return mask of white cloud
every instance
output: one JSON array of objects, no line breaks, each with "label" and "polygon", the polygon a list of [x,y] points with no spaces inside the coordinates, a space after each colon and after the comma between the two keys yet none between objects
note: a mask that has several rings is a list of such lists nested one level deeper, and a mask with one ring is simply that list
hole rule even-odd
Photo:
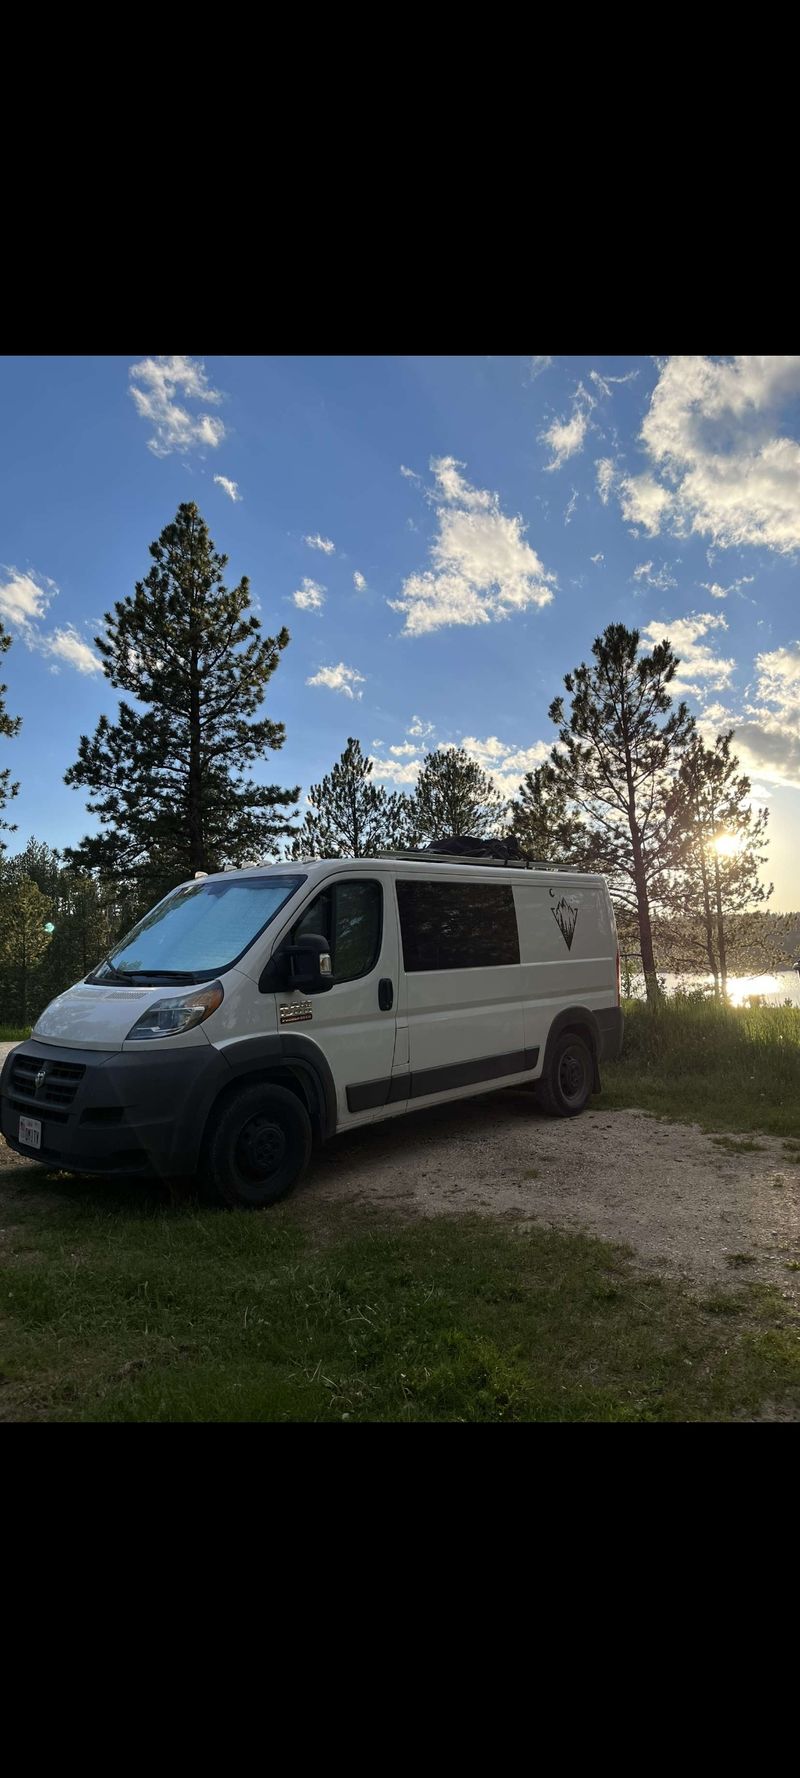
[{"label": "white cloud", "polygon": [[668,565],[664,562],[654,574],[652,561],[647,561],[638,565],[634,570],[632,578],[660,590],[667,590],[677,586],[677,581],[674,576],[670,574]]},{"label": "white cloud", "polygon": [[8,568],[9,579],[0,583],[0,617],[4,618],[11,629],[21,632],[43,620],[51,601],[58,591],[56,583],[35,573],[20,573],[14,568]]},{"label": "white cloud", "polygon": [[633,369],[627,373],[618,376],[604,375],[595,370],[590,371],[590,379],[604,396],[610,397],[612,393],[612,385],[623,385],[636,379],[639,374],[638,369]]},{"label": "white cloud", "polygon": [[486,490],[480,490],[470,485],[459,473],[465,465],[451,456],[432,460],[431,465],[435,486],[434,498],[440,498],[452,505],[471,510],[491,511],[496,504],[499,497]]},{"label": "white cloud", "polygon": [[296,608],[303,610],[320,610],[325,603],[326,588],[322,585],[307,577],[303,577],[302,584],[291,596]]},{"label": "white cloud", "polygon": [[647,473],[637,477],[619,476],[617,484],[622,515],[633,527],[642,529],[649,535],[657,535],[666,516],[672,507],[673,501],[671,493]]},{"label": "white cloud", "polygon": [[234,503],[241,502],[242,497],[236,482],[223,475],[216,474],[213,479],[215,483],[221,486],[224,491]]},{"label": "white cloud", "polygon": [[736,663],[733,658],[720,656],[714,652],[713,641],[706,640],[716,632],[728,630],[725,616],[710,613],[699,613],[678,619],[656,620],[641,628],[641,635],[652,648],[665,639],[669,640],[680,661],[679,669],[670,687],[671,695],[680,698],[690,696],[702,701],[710,690],[718,692],[729,688]]},{"label": "white cloud", "polygon": [[410,736],[425,740],[429,739],[435,733],[435,725],[425,721],[415,714],[406,732]]},{"label": "white cloud", "polygon": [[640,434],[653,473],[620,482],[623,515],[654,533],[669,522],[678,534],[695,533],[710,538],[716,547],[766,546],[786,555],[800,549],[800,441],[797,437],[797,404],[800,393],[800,356],[670,357],[659,366],[659,378]]},{"label": "white cloud", "polygon": [[42,652],[68,664],[84,675],[89,675],[103,672],[103,665],[99,658],[80,635],[72,624],[54,631],[51,635],[42,637],[40,645]]},{"label": "white cloud", "polygon": [[520,749],[496,736],[490,736],[483,739],[472,736],[464,736],[459,744],[491,777],[496,787],[505,798],[516,797],[522,779],[527,772],[532,771],[549,757],[551,748],[549,743],[537,742],[527,749]]},{"label": "white cloud", "polygon": [[571,521],[573,515],[578,502],[578,490],[573,488],[570,499],[564,513],[564,524],[568,525]]},{"label": "white cloud", "polygon": [[[755,681],[750,700],[737,712],[718,705],[704,711],[703,731],[709,741],[721,728],[734,727],[733,745],[743,771],[772,785],[800,787],[800,641],[756,656]],[[761,785],[753,785],[752,800],[757,802],[768,794]]]},{"label": "white cloud", "polygon": [[353,582],[357,591],[361,592],[366,590],[367,584],[365,576],[360,571],[355,571],[353,575]]},{"label": "white cloud", "polygon": [[49,633],[42,627],[52,602],[59,594],[58,586],[53,580],[34,571],[20,573],[14,568],[7,568],[8,579],[0,581],[0,615],[10,630],[31,650],[63,661],[85,675],[102,671],[102,663],[72,623],[66,624]]},{"label": "white cloud", "polygon": [[437,503],[438,530],[429,551],[434,567],[406,577],[398,599],[388,601],[392,608],[405,614],[404,635],[420,635],[447,625],[476,625],[508,616],[511,611],[551,603],[556,576],[545,570],[538,556],[525,539],[525,528],[520,517],[507,517],[500,508],[498,494],[472,487],[459,473],[464,466],[449,456],[431,462],[435,485],[430,497]]},{"label": "white cloud", "polygon": [[418,756],[403,763],[395,759],[384,759],[374,756],[372,760],[374,776],[380,781],[385,781],[404,787],[414,787],[424,762],[423,758]]},{"label": "white cloud", "polygon": [[598,490],[601,501],[605,506],[608,502],[616,479],[616,470],[612,459],[608,458],[596,460],[597,482]]},{"label": "white cloud", "polygon": [[571,417],[567,420],[556,420],[540,434],[541,441],[547,444],[553,453],[552,461],[544,466],[547,471],[557,470],[570,458],[583,448],[589,424],[589,412],[592,404],[583,405],[576,396],[576,403]]},{"label": "white cloud", "polygon": [[704,590],[708,591],[711,596],[719,600],[727,598],[731,593],[740,591],[741,587],[754,583],[754,576],[743,576],[736,580],[726,587],[717,582],[711,583],[700,583]]},{"label": "white cloud", "polygon": [[401,464],[400,469],[400,473],[404,478],[412,480],[420,484],[422,480],[420,475],[408,467]]},{"label": "white cloud", "polygon": [[308,547],[322,552],[328,555],[335,553],[335,544],[329,539],[323,537],[319,534],[306,535],[303,540]]},{"label": "white cloud", "polygon": [[359,671],[341,662],[333,667],[323,667],[313,676],[307,678],[306,684],[312,686],[324,686],[341,693],[351,699],[360,699],[363,695],[361,691],[353,688],[365,682],[365,677]]},{"label": "white cloud", "polygon": [[217,448],[225,435],[223,422],[205,413],[192,413],[177,400],[179,393],[184,401],[218,405],[222,399],[220,392],[210,387],[203,361],[183,356],[160,356],[146,358],[130,367],[131,395],[138,413],[154,429],[147,446],[157,457],[164,457],[175,451],[184,452],[205,447]]},{"label": "white cloud", "polygon": [[598,553],[590,557],[591,562],[596,565],[598,565],[604,562],[604,554],[601,552]]},{"label": "white cloud", "polygon": [[548,368],[552,364],[553,360],[552,356],[534,356],[529,358],[529,364],[530,380],[533,381]]},{"label": "white cloud", "polygon": [[[509,799],[516,796],[523,776],[549,757],[550,745],[540,741],[525,750],[494,735],[482,739],[468,734],[458,742],[440,742],[440,751],[460,747],[486,771],[503,797]],[[417,748],[407,744],[390,746],[387,758],[373,757],[374,776],[403,787],[413,787],[424,762],[423,749],[432,744],[432,725],[419,725],[427,727],[427,733]],[[378,748],[382,743],[373,742],[373,747]]]}]

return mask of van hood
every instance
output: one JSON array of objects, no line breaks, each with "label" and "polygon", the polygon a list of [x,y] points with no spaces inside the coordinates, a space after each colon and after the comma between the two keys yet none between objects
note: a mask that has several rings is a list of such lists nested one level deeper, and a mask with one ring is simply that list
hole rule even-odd
[{"label": "van hood", "polygon": [[[151,1002],[169,996],[170,987],[163,984],[138,988],[118,985],[90,985],[80,982],[52,1001],[41,1015],[31,1035],[54,1045],[108,1051],[121,1049],[133,1025]],[[181,990],[175,988],[176,998]]]}]

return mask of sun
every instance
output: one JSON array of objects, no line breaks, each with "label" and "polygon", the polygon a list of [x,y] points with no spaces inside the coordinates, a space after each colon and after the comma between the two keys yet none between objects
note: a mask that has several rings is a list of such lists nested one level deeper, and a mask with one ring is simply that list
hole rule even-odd
[{"label": "sun", "polygon": [[741,837],[731,834],[722,834],[717,836],[714,842],[714,848],[719,855],[725,857],[733,857],[741,852],[743,844]]}]

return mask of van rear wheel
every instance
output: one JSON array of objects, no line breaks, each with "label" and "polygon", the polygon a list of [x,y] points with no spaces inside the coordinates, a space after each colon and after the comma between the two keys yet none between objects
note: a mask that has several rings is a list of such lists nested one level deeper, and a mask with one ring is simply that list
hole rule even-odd
[{"label": "van rear wheel", "polygon": [[306,1168],[312,1149],[312,1128],[306,1108],[295,1094],[281,1086],[255,1084],[243,1087],[226,1102],[211,1131],[204,1166],[204,1182],[211,1197],[232,1208],[261,1209],[275,1203],[289,1192]]},{"label": "van rear wheel", "polygon": [[594,1076],[593,1056],[586,1040],[574,1033],[566,1032],[557,1039],[545,1073],[537,1084],[537,1098],[543,1110],[550,1116],[570,1117],[577,1115],[585,1109],[592,1091]]}]

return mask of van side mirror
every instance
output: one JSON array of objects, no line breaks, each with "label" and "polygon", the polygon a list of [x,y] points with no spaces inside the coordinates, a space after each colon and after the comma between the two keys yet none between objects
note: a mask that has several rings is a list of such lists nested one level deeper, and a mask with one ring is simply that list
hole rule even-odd
[{"label": "van side mirror", "polygon": [[308,995],[329,991],[334,986],[329,941],[319,934],[304,933],[300,945],[284,944],[275,952],[263,971],[259,981],[259,991],[291,991],[296,989]]}]

